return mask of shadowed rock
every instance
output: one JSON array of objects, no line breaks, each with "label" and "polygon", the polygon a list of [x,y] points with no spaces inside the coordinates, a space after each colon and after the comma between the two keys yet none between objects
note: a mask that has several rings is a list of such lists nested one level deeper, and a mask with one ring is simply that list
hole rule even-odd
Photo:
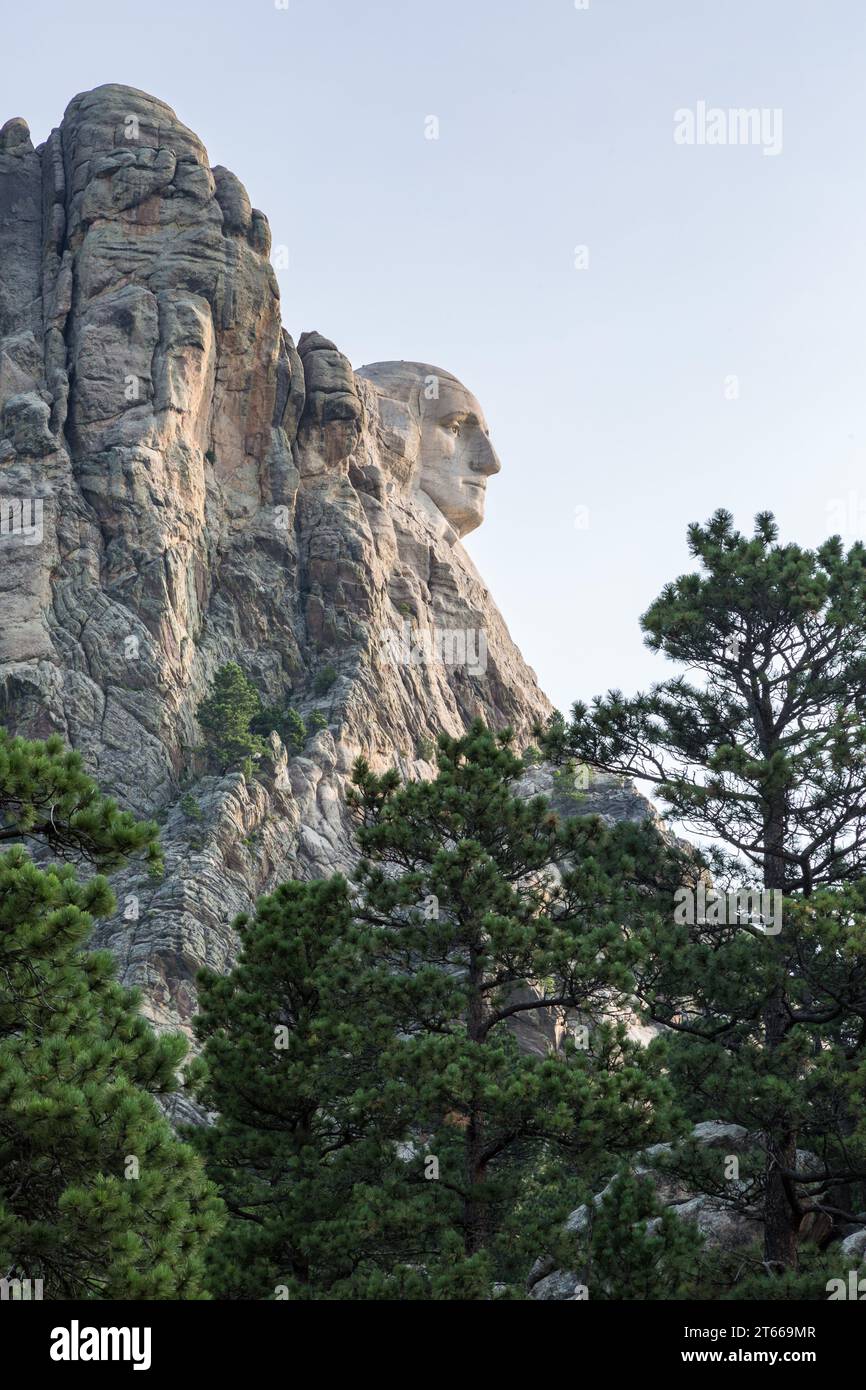
[{"label": "shadowed rock", "polygon": [[[314,332],[294,343],[284,328],[267,224],[234,174],[210,163],[204,146],[165,103],[132,88],[109,84],[73,98],[59,128],[34,152],[23,120],[8,121],[0,134],[0,462],[3,498],[44,500],[44,534],[39,544],[1,544],[0,718],[29,737],[58,732],[81,752],[102,786],[135,812],[160,816],[168,868],[157,884],[131,869],[117,879],[120,911],[98,931],[158,1025],[188,1027],[195,1008],[195,975],[202,964],[224,971],[235,957],[232,918],[287,876],[314,877],[352,866],[355,851],[342,793],[354,759],[362,753],[377,770],[396,764],[407,777],[432,774],[428,742],[442,729],[456,734],[478,713],[496,728],[511,724],[521,745],[550,708],[459,540],[481,522],[486,484],[499,467],[479,403],[451,374],[417,363],[379,363],[356,372],[334,344]],[[255,778],[206,774],[195,713],[220,665],[239,661],[269,706],[291,702],[305,719],[318,708],[327,725],[291,754],[275,736]]]}]

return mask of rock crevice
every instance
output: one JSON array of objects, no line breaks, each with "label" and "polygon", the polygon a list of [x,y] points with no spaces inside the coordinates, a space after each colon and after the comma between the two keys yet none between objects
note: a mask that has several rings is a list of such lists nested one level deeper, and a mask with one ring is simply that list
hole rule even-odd
[{"label": "rock crevice", "polygon": [[[35,151],[23,119],[8,120],[0,132],[0,491],[3,502],[0,650],[0,720],[28,737],[59,733],[80,751],[103,788],[137,813],[161,818],[168,867],[157,885],[130,870],[118,880],[120,911],[99,931],[158,1025],[188,1028],[195,1005],[194,973],[202,964],[225,970],[235,955],[231,918],[286,876],[314,877],[351,866],[354,852],[342,794],[355,756],[420,777],[432,773],[430,742],[441,729],[457,734],[475,714],[529,742],[533,722],[551,710],[460,541],[482,521],[485,487],[499,467],[479,402],[449,373],[423,363],[381,363],[355,371],[333,342],[312,331],[294,343],[284,327],[267,223],[235,175],[210,162],[203,144],[164,103],[132,88],[108,85],[73,98],[58,129]],[[219,666],[237,660],[269,706],[292,704],[306,720],[317,709],[327,726],[290,753],[275,739],[256,777],[204,775],[195,713]],[[38,502],[42,520],[26,529]]]}]

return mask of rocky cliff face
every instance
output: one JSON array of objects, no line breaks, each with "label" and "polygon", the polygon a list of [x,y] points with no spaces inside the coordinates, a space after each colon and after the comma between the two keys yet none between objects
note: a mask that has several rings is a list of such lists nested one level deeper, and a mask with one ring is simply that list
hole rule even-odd
[{"label": "rocky cliff face", "polygon": [[[418,363],[384,363],[355,371],[333,344],[314,332],[293,341],[283,328],[267,223],[233,173],[210,165],[205,148],[164,103],[127,87],[106,86],[75,98],[46,143],[35,151],[23,119],[10,120],[0,131],[0,583],[0,721],[28,737],[58,732],[82,753],[101,785],[132,810],[161,819],[168,867],[158,884],[129,872],[118,881],[120,912],[100,933],[157,1025],[189,1027],[198,968],[226,969],[234,956],[232,917],[286,876],[320,876],[353,864],[352,837],[342,787],[357,754],[419,778],[433,773],[428,742],[441,729],[457,733],[476,713],[528,743],[533,721],[550,709],[459,539],[482,520],[485,484],[499,467],[478,402],[449,373]],[[320,710],[324,725],[297,751],[272,738],[270,755],[254,778],[204,775],[195,713],[218,667],[237,660],[270,705],[291,702],[303,717]],[[591,809],[638,815],[637,798],[600,785]]]}]

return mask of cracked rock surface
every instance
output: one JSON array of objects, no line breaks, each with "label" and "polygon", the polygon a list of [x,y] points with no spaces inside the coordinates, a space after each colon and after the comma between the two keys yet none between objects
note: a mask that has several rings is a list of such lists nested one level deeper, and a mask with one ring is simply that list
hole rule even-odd
[{"label": "cracked rock surface", "polygon": [[[281,880],[350,870],[355,855],[342,792],[356,756],[418,778],[433,774],[429,742],[440,729],[457,734],[475,714],[530,743],[532,724],[551,710],[459,539],[481,521],[485,485],[499,467],[477,400],[448,373],[421,363],[384,363],[356,371],[329,339],[307,332],[296,345],[284,329],[267,222],[234,174],[210,163],[204,145],[162,101],[128,87],[108,85],[75,97],[46,143],[34,150],[24,119],[9,120],[0,131],[0,550],[0,719],[15,732],[34,738],[57,732],[81,753],[100,786],[137,814],[161,820],[166,876],[155,883],[131,868],[118,877],[119,912],[99,929],[99,943],[115,951],[124,980],[143,989],[146,1013],[158,1026],[190,1029],[198,968],[228,969],[237,950],[231,919]],[[305,718],[318,709],[325,723],[300,750],[287,750],[275,736],[256,776],[206,774],[195,713],[219,666],[237,660],[270,706],[290,702]],[[617,816],[642,813],[630,789],[601,783],[586,808]]]}]

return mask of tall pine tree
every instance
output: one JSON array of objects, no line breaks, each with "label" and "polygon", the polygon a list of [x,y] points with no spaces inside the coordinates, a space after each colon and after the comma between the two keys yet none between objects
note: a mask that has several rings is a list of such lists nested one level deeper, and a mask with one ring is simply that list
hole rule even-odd
[{"label": "tall pine tree", "polygon": [[[852,1188],[866,1176],[861,1095],[866,1016],[861,889],[866,856],[866,551],[859,542],[846,553],[837,536],[813,551],[780,542],[772,515],[760,514],[752,538],[737,532],[729,513],[718,511],[706,526],[689,527],[689,547],[701,567],[667,585],[641,620],[648,645],[690,671],[630,699],[615,691],[588,706],[575,704],[571,723],[553,720],[546,741],[548,752],[652,783],[672,819],[714,846],[709,856],[718,886],[727,893],[756,888],[783,898],[780,922],[776,896],[763,900],[763,912],[715,902],[688,927],[673,924],[656,943],[655,964],[643,983],[650,1011],[695,1044],[680,1056],[689,1091],[730,1107],[725,1117],[759,1125],[764,1135],[764,1171],[750,1195],[760,1203],[765,1229],[765,1258],[775,1267],[796,1267],[798,1230],[820,1211],[840,1220],[851,1216]],[[822,1156],[818,1181],[798,1167],[798,1135]]]},{"label": "tall pine tree", "polygon": [[[588,1180],[609,1169],[615,1158],[668,1135],[673,1120],[670,1093],[659,1061],[627,1036],[626,1018],[640,922],[655,914],[657,881],[670,875],[671,852],[651,823],[607,826],[597,817],[560,821],[543,798],[522,799],[515,787],[525,768],[511,750],[509,733],[496,735],[477,721],[464,737],[439,737],[437,778],[401,785],[395,772],[377,778],[362,761],[356,766],[352,802],[361,820],[360,917],[375,928],[376,967],[368,979],[371,996],[386,1001],[398,1035],[382,1062],[387,1075],[412,1098],[417,1146],[416,1169],[432,1163],[436,1181],[431,1183],[444,1229],[455,1234],[468,1267],[479,1271],[480,1287],[504,1273],[511,1215],[552,1153]],[[520,1045],[533,1031],[553,1041],[557,1024],[564,1030],[561,1041],[540,1054]],[[551,1200],[546,1228],[534,1232],[543,1249],[556,1240],[557,1211]]]},{"label": "tall pine tree", "polygon": [[[72,859],[89,866],[112,867],[139,853],[157,867],[160,859],[155,824],[137,822],[101,794],[82,769],[80,758],[54,737],[41,744],[0,735],[0,839],[18,842],[0,854],[0,1278],[42,1281],[44,1298],[140,1299],[203,1296],[201,1244],[218,1226],[220,1205],[193,1150],[176,1140],[154,1097],[172,1091],[184,1047],[180,1038],[157,1038],[138,1012],[136,995],[118,986],[109,954],[85,950],[94,916],[112,912],[115,903],[106,879],[98,875],[79,882]],[[40,849],[45,862],[37,867],[24,844]]]},{"label": "tall pine tree", "polygon": [[351,794],[364,855],[352,890],[342,881],[285,884],[240,923],[241,957],[229,977],[204,976],[198,1029],[204,1055],[189,1077],[201,1101],[220,1114],[196,1139],[232,1213],[225,1232],[210,1249],[210,1285],[220,1298],[488,1298],[497,1280],[515,1297],[538,1250],[562,1250],[561,1219],[627,1153],[668,1134],[673,1124],[671,1093],[658,1062],[626,1036],[625,1017],[636,952],[621,923],[653,915],[657,880],[671,856],[654,829],[633,824],[606,828],[597,818],[561,824],[541,797],[528,802],[515,792],[524,767],[502,737],[477,724],[461,739],[441,738],[437,779],[403,785],[394,772],[377,777],[359,761]]},{"label": "tall pine tree", "polygon": [[289,882],[258,902],[255,913],[235,920],[241,941],[238,963],[227,977],[202,973],[196,1032],[205,1047],[186,1078],[200,1101],[216,1113],[213,1125],[191,1133],[226,1201],[230,1220],[208,1252],[209,1284],[216,1296],[224,1299],[394,1297],[422,1287],[407,1263],[416,1255],[425,1211],[410,1188],[398,1145],[412,1124],[402,1088],[387,1081],[379,1061],[394,1041],[393,1020],[366,989],[371,951],[369,932],[355,923],[349,886],[339,877],[327,881]]},{"label": "tall pine tree", "polygon": [[205,736],[205,745],[212,763],[221,771],[226,771],[261,754],[264,748],[264,740],[251,730],[250,723],[261,711],[260,695],[236,662],[229,662],[218,669],[209,694],[197,709],[197,720]]}]

